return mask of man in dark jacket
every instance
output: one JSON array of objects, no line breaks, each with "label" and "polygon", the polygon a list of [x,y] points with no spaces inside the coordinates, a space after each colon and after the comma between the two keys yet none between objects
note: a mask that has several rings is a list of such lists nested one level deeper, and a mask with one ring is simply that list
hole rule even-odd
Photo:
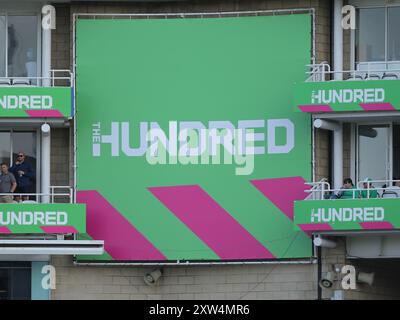
[{"label": "man in dark jacket", "polygon": [[[30,193],[33,182],[35,175],[34,171],[30,163],[24,161],[26,156],[24,152],[18,152],[17,159],[14,165],[8,170],[13,173],[16,179],[17,183],[17,188],[15,192],[17,194]],[[23,196],[23,200],[28,200],[30,196]],[[20,196],[17,196],[16,199],[18,202],[20,200]]]}]

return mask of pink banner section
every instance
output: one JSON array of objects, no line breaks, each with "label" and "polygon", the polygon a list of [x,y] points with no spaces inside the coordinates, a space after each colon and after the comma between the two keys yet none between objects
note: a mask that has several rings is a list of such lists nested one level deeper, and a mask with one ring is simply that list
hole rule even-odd
[{"label": "pink banner section", "polygon": [[221,259],[230,260],[259,259],[274,259],[273,254],[269,251],[243,227],[209,195],[199,185],[189,185],[185,186],[155,187],[148,188],[152,194],[156,197],[191,230],[218,255]]},{"label": "pink banner section", "polygon": [[165,256],[148,240],[97,191],[77,191],[77,203],[86,203],[87,207],[87,232],[94,240],[104,240],[106,252],[116,260],[131,260],[142,261],[146,260],[159,261],[166,260]]},{"label": "pink banner section", "polygon": [[56,110],[26,110],[26,112],[29,116],[30,117],[38,118],[53,117],[57,118],[64,117],[64,116],[60,111]]},{"label": "pink banner section", "polygon": [[306,232],[309,231],[326,231],[333,230],[331,226],[329,224],[325,223],[314,223],[312,224],[298,224],[298,225],[302,230]]},{"label": "pink banner section", "polygon": [[3,226],[2,226],[0,228],[0,234],[8,234],[13,232],[8,228]]},{"label": "pink banner section", "polygon": [[363,103],[365,104],[360,104],[360,105],[364,110],[365,111],[391,111],[396,110],[394,106],[390,103]]},{"label": "pink banner section", "polygon": [[265,179],[261,180],[252,180],[251,183],[267,198],[291,220],[293,221],[294,215],[294,201],[300,200],[304,200],[308,194],[304,191],[311,188],[310,186],[305,184],[306,181],[301,177],[288,177],[286,178]]},{"label": "pink banner section", "polygon": [[72,226],[44,226],[40,228],[46,233],[61,234],[71,234],[80,233]]},{"label": "pink banner section", "polygon": [[395,228],[392,223],[388,222],[361,222],[360,225],[363,229],[372,230],[391,230]]},{"label": "pink banner section", "polygon": [[331,107],[328,105],[299,105],[298,108],[303,112],[309,113],[318,112],[331,112],[333,111]]}]

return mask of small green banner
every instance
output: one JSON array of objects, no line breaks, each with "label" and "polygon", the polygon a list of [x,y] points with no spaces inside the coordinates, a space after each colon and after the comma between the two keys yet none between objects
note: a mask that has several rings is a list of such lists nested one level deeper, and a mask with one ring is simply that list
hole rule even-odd
[{"label": "small green banner", "polygon": [[294,218],[295,224],[305,231],[352,230],[390,230],[400,228],[400,198],[398,199],[370,199],[330,200],[311,200],[295,201],[294,208],[295,213]]},{"label": "small green banner", "polygon": [[358,81],[349,80],[345,81],[307,82],[295,84],[294,104],[297,111],[309,113],[328,112],[359,111],[391,111],[400,109],[400,80],[364,80]]},{"label": "small green banner", "polygon": [[69,87],[0,87],[0,117],[29,117],[70,118],[73,114],[73,101],[72,96],[73,88]]},{"label": "small green banner", "polygon": [[86,205],[82,204],[21,204],[0,204],[0,234],[11,233],[54,233],[58,234],[77,233],[86,233]]}]

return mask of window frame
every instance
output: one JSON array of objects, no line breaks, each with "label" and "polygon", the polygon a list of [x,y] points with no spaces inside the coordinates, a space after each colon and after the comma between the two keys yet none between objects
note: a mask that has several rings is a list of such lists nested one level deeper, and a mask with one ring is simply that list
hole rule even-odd
[{"label": "window frame", "polygon": [[[383,5],[360,6],[356,7],[357,15],[358,15],[360,9],[384,9],[385,13],[385,61],[378,61],[387,66],[388,62],[400,62],[396,60],[390,61],[388,59],[388,38],[389,34],[388,29],[389,24],[388,23],[388,12],[390,8],[396,7],[400,7],[400,4],[396,3],[398,4]],[[350,39],[350,44],[351,48],[350,55],[350,66],[352,70],[356,70],[357,65],[361,63],[376,62],[374,61],[357,61],[356,50],[356,32],[359,30],[351,30]]]},{"label": "window frame", "polygon": [[[7,29],[8,25],[8,16],[37,16],[37,48],[36,52],[37,72],[36,77],[41,77],[42,53],[41,47],[42,47],[41,21],[41,14],[37,12],[30,10],[14,10],[0,9],[0,16],[5,16],[5,24]],[[9,77],[8,62],[8,32],[6,28],[5,38],[5,45],[6,49],[5,56],[5,73],[4,77],[8,78]],[[3,77],[1,74],[0,77]]]},{"label": "window frame", "polygon": [[[355,181],[360,181],[365,178],[360,177],[360,151],[359,130],[359,126],[384,126],[388,128],[388,139],[386,149],[387,162],[385,163],[386,179],[391,180],[393,179],[393,121],[385,121],[373,120],[375,121],[358,122],[354,122],[355,126],[351,133],[354,134],[354,154],[355,158],[354,169],[354,174],[356,178]],[[353,161],[352,157],[350,157],[350,161]],[[350,153],[353,153],[353,150],[350,150]]]},{"label": "window frame", "polygon": [[10,160],[9,167],[13,166],[13,152],[15,151],[13,148],[13,140],[12,136],[13,132],[31,132],[36,134],[36,163],[35,171],[36,175],[36,183],[35,187],[36,193],[40,193],[41,187],[41,133],[40,129],[36,128],[28,127],[16,126],[14,127],[0,126],[0,132],[10,132]]}]

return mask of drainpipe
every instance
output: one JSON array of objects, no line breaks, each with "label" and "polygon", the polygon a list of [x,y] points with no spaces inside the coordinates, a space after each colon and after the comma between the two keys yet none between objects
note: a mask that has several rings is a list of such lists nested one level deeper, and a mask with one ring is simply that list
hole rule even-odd
[{"label": "drainpipe", "polygon": [[[41,127],[41,193],[48,194],[50,193],[50,154],[51,134],[50,136],[51,131],[50,124],[44,123]],[[50,198],[47,194],[41,197],[41,203],[50,203]]]},{"label": "drainpipe", "polygon": [[334,139],[333,138],[334,147],[333,154],[334,152],[333,159],[333,164],[334,178],[333,176],[334,189],[340,189],[342,185],[343,175],[343,127],[341,123],[333,122],[320,119],[316,119],[313,124],[315,128],[328,130],[333,131],[333,135]]},{"label": "drainpipe", "polygon": [[333,26],[334,40],[333,44],[334,58],[333,60],[334,64],[334,80],[343,80],[343,74],[340,72],[343,71],[343,39],[342,16],[343,18],[342,12],[343,4],[343,0],[334,0],[334,17]]}]

